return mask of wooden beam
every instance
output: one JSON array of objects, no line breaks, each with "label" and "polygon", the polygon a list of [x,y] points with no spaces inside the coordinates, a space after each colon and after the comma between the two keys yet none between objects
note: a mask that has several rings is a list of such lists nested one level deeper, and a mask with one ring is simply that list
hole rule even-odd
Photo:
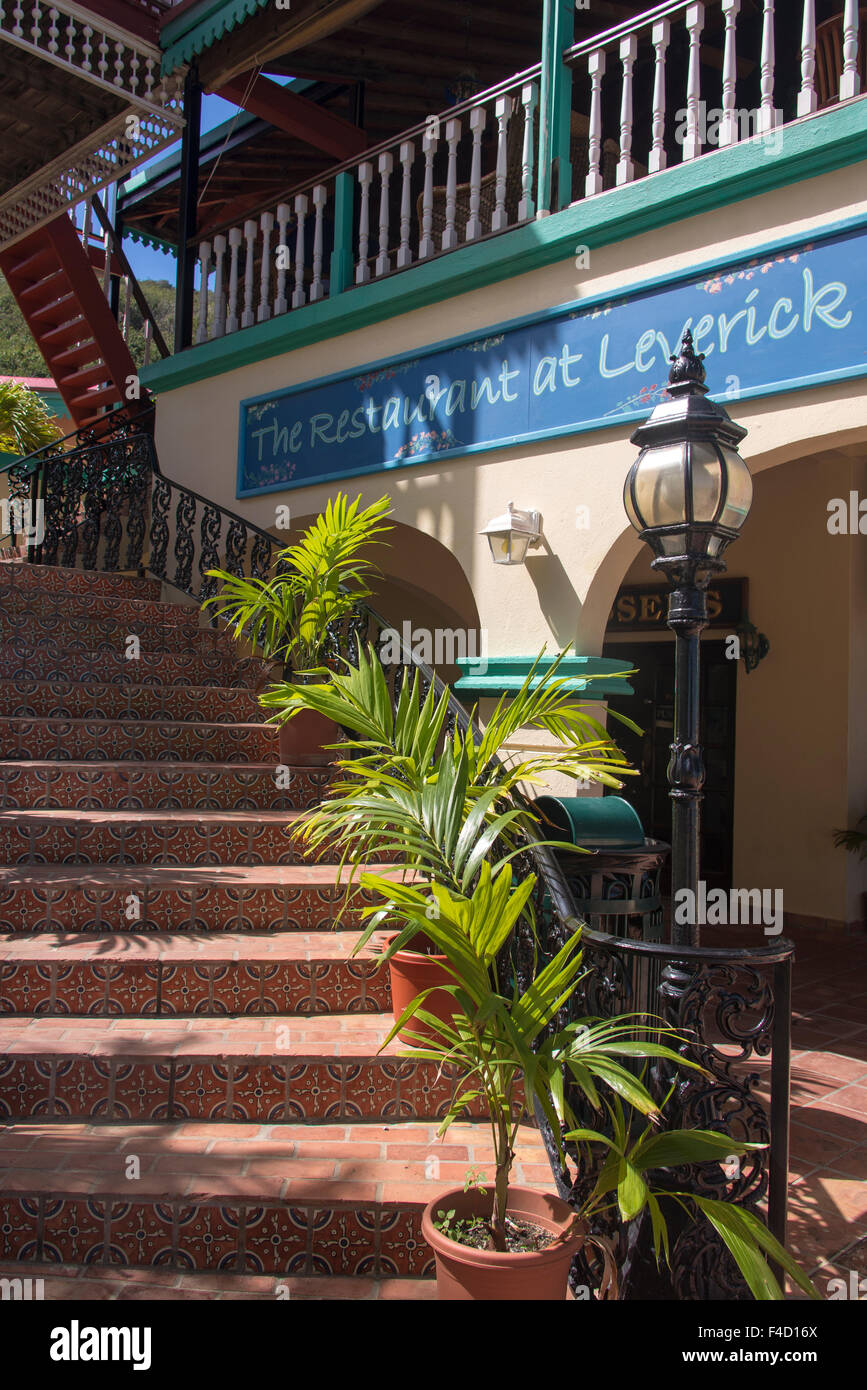
[{"label": "wooden beam", "polygon": [[268,121],[279,129],[332,156],[338,163],[363,152],[367,145],[366,134],[340,116],[260,75],[251,80],[249,74],[241,74],[216,89],[219,96]]},{"label": "wooden beam", "polygon": [[316,0],[316,4],[309,4],[297,11],[276,10],[268,6],[201,56],[199,62],[201,77],[208,90],[215,90],[232,78],[254,66],[261,68],[271,59],[306,47],[351,24],[358,18],[381,4],[383,0]]}]

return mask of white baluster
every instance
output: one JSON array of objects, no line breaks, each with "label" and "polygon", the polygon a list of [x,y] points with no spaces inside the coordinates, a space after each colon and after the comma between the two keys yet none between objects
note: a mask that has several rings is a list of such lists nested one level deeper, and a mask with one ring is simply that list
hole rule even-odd
[{"label": "white baluster", "polygon": [[253,219],[247,219],[244,224],[244,236],[246,240],[246,260],[244,278],[244,307],[241,318],[241,328],[251,327],[255,320],[255,316],[253,308],[254,283],[255,242],[258,229],[257,224]]},{"label": "white baluster", "polygon": [[524,122],[522,154],[522,194],[518,210],[518,221],[524,221],[533,218],[535,214],[535,202],[532,195],[534,160],[534,116],[539,90],[534,82],[523,86],[521,92]]},{"label": "white baluster", "polygon": [[210,337],[219,337],[224,335],[226,326],[226,301],[224,287],[224,261],[227,244],[226,236],[218,235],[214,239],[215,267],[214,301],[213,318]]},{"label": "white baluster", "polygon": [[140,64],[140,60],[135,50],[132,50],[130,60],[129,69],[130,73],[129,80],[129,88],[133,95],[137,95],[138,84],[139,80],[138,71]]},{"label": "white baluster", "polygon": [[265,210],[260,216],[260,226],[262,234],[262,252],[260,282],[260,300],[256,319],[260,322],[269,320],[271,312],[270,302],[271,264],[270,239],[274,224],[274,215],[270,212]]},{"label": "white baluster", "polygon": [[108,232],[104,232],[104,239],[103,291],[108,299],[111,293],[111,242]]},{"label": "white baluster", "polygon": [[509,96],[502,96],[495,102],[495,114],[498,124],[498,140],[496,164],[495,207],[492,219],[491,231],[498,231],[508,227],[508,214],[505,202],[508,167],[507,160],[507,141],[508,125],[514,109],[513,99]]},{"label": "white baluster", "polygon": [[81,65],[84,71],[90,72],[92,67],[91,62],[92,47],[90,40],[93,35],[94,31],[89,25],[85,25],[83,29],[83,34],[82,61]]},{"label": "white baluster", "polygon": [[736,21],[740,10],[741,0],[722,0],[725,23],[722,99],[723,118],[719,130],[719,147],[729,146],[737,142],[739,135],[738,119],[735,113],[737,68],[736,45]]},{"label": "white baluster", "polygon": [[469,241],[479,237],[482,233],[480,214],[481,181],[481,140],[486,120],[486,112],[483,106],[479,105],[472,108],[470,115],[470,127],[473,137],[469,201],[470,215],[466,224],[465,240]]},{"label": "white baluster", "polygon": [[23,7],[20,0],[16,0],[15,7],[13,13],[15,21],[12,29],[12,33],[19,38],[25,36],[21,22],[24,16]]},{"label": "white baluster", "polygon": [[67,37],[64,47],[64,52],[68,62],[74,64],[75,40],[75,21],[73,17],[69,17],[66,32]]},{"label": "white baluster", "polygon": [[305,223],[309,204],[307,196],[303,194],[298,194],[295,199],[294,208],[296,219],[295,276],[295,286],[292,298],[292,308],[302,307],[305,302],[304,277],[305,259]]},{"label": "white baluster", "polygon": [[82,228],[82,243],[85,249],[89,254],[89,244],[91,232],[92,206],[92,198],[88,198],[84,205]]},{"label": "white baluster", "polygon": [[41,26],[41,10],[39,0],[35,0],[32,12],[33,23],[31,27],[31,34],[34,44],[38,47],[42,31]]},{"label": "white baluster", "polygon": [[97,66],[99,75],[103,81],[107,81],[109,45],[105,35],[101,33],[98,49],[100,55]]},{"label": "white baluster", "polygon": [[278,239],[277,293],[274,305],[274,312],[275,316],[285,313],[288,309],[288,300],[286,294],[286,281],[290,258],[287,237],[287,226],[291,218],[291,210],[288,204],[280,204],[277,209]]},{"label": "white baluster", "polygon": [[405,141],[400,146],[399,156],[402,167],[402,181],[400,227],[400,245],[397,256],[397,265],[398,269],[411,265],[412,257],[410,245],[411,219],[411,172],[415,154],[415,146],[413,142]]},{"label": "white baluster", "polygon": [[156,79],[156,75],[154,71],[155,61],[152,57],[147,57],[145,61],[145,96],[146,100],[153,100],[153,87]]},{"label": "white baluster", "polygon": [[49,17],[50,21],[48,51],[51,54],[56,55],[58,51],[58,41],[59,29],[57,23],[60,14],[56,8],[52,7],[49,10]]},{"label": "white baluster", "polygon": [[359,257],[356,268],[356,284],[362,284],[370,280],[369,254],[369,207],[370,191],[373,175],[373,167],[371,162],[363,162],[358,168],[358,176],[361,187],[361,197],[359,217]]},{"label": "white baluster", "polygon": [[113,84],[118,87],[123,86],[123,74],[125,45],[120,41],[115,42],[115,53],[116,55],[114,65],[115,71],[115,75],[113,79]]},{"label": "white baluster", "polygon": [[438,143],[438,136],[434,134],[433,128],[429,125],[424,135],[422,144],[425,160],[425,170],[422,200],[422,224],[418,258],[423,259],[435,253],[435,247],[432,235],[433,193],[433,159]]},{"label": "white baluster", "polygon": [[616,182],[618,186],[633,181],[635,172],[634,162],[631,155],[633,130],[633,68],[637,57],[638,39],[633,33],[622,40],[620,46],[620,56],[622,67],[622,79],[620,125],[620,154],[616,174]]},{"label": "white baluster", "polygon": [[323,262],[324,212],[327,201],[327,186],[319,184],[313,188],[312,198],[315,211],[313,256],[312,269],[312,282],[308,299],[311,303],[316,302],[324,296],[324,288],[322,276]]},{"label": "white baluster", "polygon": [[811,114],[818,109],[818,96],[815,86],[816,58],[816,39],[815,0],[804,0],[801,46],[801,88],[798,96],[797,113],[799,117]]},{"label": "white baluster", "polygon": [[125,342],[129,343],[130,311],[131,279],[126,274],[123,278],[122,336]]},{"label": "white baluster", "polygon": [[704,22],[704,4],[690,5],[686,12],[686,24],[689,36],[689,51],[687,85],[687,122],[683,153],[683,160],[690,160],[699,156],[702,152],[701,131],[699,127],[700,85],[700,37]]},{"label": "white baluster", "polygon": [[861,87],[858,65],[859,31],[859,0],[845,0],[843,26],[843,46],[844,68],[841,76],[839,96],[841,101],[859,95]]},{"label": "white baluster", "polygon": [[585,182],[585,195],[590,197],[603,191],[603,178],[601,170],[602,138],[601,103],[601,86],[606,67],[606,53],[602,48],[591,53],[588,58],[588,70],[591,81],[591,96],[588,141],[588,172]]},{"label": "white baluster", "polygon": [[238,262],[239,250],[242,239],[242,230],[238,227],[233,227],[229,232],[230,261],[228,307],[226,323],[226,333],[230,334],[238,330],[239,326],[238,311]]},{"label": "white baluster", "polygon": [[200,343],[205,341],[207,337],[208,311],[209,277],[211,246],[209,242],[204,241],[199,244],[200,276],[200,288],[198,326],[196,342]]},{"label": "white baluster", "polygon": [[774,12],[774,0],[764,0],[761,59],[761,102],[758,125],[758,129],[763,132],[772,130],[775,124],[774,95],[775,61]]},{"label": "white baluster", "polygon": [[379,219],[379,252],[376,262],[376,272],[377,276],[387,273],[392,269],[388,252],[389,232],[389,184],[393,168],[393,156],[388,151],[379,155],[378,166],[381,185]]},{"label": "white baluster", "polygon": [[665,72],[666,54],[670,41],[670,24],[668,20],[663,20],[654,24],[652,31],[652,40],[654,48],[654,80],[652,104],[652,144],[648,160],[648,172],[653,173],[666,169],[667,158],[664,146],[666,102],[665,83]]},{"label": "white baluster", "polygon": [[461,121],[450,118],[445,127],[448,157],[446,188],[446,222],[441,241],[441,249],[446,250],[455,248],[458,244],[458,235],[456,227],[457,153],[457,148],[462,132]]}]

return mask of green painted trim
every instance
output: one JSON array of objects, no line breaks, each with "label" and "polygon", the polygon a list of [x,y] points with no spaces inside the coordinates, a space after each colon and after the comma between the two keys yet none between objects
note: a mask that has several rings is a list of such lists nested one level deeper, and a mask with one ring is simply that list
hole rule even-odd
[{"label": "green painted trim", "polygon": [[563,206],[562,189],[573,187],[570,153],[571,131],[572,71],[563,62],[562,53],[573,44],[574,36],[574,0],[544,0],[538,133],[537,180],[537,208],[544,213],[551,211],[552,170],[558,167],[558,209]]},{"label": "green painted trim", "polygon": [[173,72],[176,68],[200,53],[268,4],[271,0],[207,0],[204,4],[195,7],[163,27],[160,38],[164,53],[161,69],[162,76]]},{"label": "green painted trim", "polygon": [[849,165],[867,157],[867,96],[783,128],[782,151],[772,159],[753,141],[727,148],[583,201],[553,215],[441,255],[426,262],[219,339],[193,347],[142,370],[141,381],[158,394],[304,347],[573,257],[576,243],[599,247],[622,241],[704,212],[741,202],[769,191]]},{"label": "green painted trim", "polygon": [[124,239],[165,252],[177,258],[177,246],[174,244],[147,233],[133,229],[125,229],[124,234]]},{"label": "green painted trim", "polygon": [[[466,695],[495,697],[521,688],[538,658],[534,656],[508,656],[488,659],[481,663],[472,658],[458,658],[457,664],[463,673],[452,688],[462,697]],[[574,655],[563,658],[558,669],[558,678],[564,681],[562,688],[572,694],[581,694],[600,699],[615,695],[630,695],[634,693],[631,685],[625,677],[615,674],[631,668],[628,660]],[[556,658],[544,656],[539,660],[539,676],[535,678],[531,688],[536,688],[544,673],[549,671]]]},{"label": "green painted trim", "polygon": [[353,266],[352,237],[353,225],[355,178],[351,172],[346,171],[337,175],[335,179],[334,246],[330,259],[329,298],[345,292],[351,285]]}]

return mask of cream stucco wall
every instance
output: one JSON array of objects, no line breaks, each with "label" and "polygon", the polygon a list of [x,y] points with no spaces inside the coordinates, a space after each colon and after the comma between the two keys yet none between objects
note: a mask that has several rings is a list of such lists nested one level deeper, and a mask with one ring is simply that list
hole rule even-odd
[{"label": "cream stucco wall", "polygon": [[[389,490],[397,520],[434,538],[455,556],[468,581],[481,624],[489,629],[494,654],[523,654],[576,641],[579,652],[598,654],[611,599],[639,547],[624,519],[621,483],[634,455],[623,426],[559,440],[377,474],[344,484],[368,501]],[[805,232],[866,210],[867,200],[851,171],[844,170],[680,222],[666,229],[592,251],[589,270],[577,272],[572,259],[355,332],[160,395],[156,437],[163,471],[272,529],[277,505],[289,503],[295,517],[316,513],[330,492],[324,484],[235,501],[236,451],[240,400],[400,353],[413,352],[445,338],[590,295],[638,286],[646,279],[756,247],[788,231]],[[743,452],[756,471],[787,458],[867,438],[867,402],[859,382],[733,404],[733,414],[751,430]],[[478,529],[510,501],[541,510],[546,544],[520,568],[494,567]],[[415,556],[393,557],[391,574],[398,585],[411,581],[436,593],[442,571],[434,563],[425,576]],[[576,527],[576,507],[589,508],[589,530]]]}]

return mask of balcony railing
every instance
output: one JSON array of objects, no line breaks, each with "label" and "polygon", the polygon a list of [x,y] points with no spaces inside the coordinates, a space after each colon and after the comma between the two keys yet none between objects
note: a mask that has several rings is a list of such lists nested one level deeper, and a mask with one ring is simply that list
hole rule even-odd
[{"label": "balcony railing", "polygon": [[865,81],[867,7],[859,10],[858,0],[839,0],[830,18],[817,25],[815,0],[768,0],[746,7],[741,0],[671,0],[570,48],[562,55],[573,79],[570,130],[552,153],[552,206],[538,207],[539,64],[332,169],[318,181],[288,190],[283,200],[197,245],[201,283],[194,344],[222,337],[519,226],[536,217],[749,139],[774,143],[783,125],[860,94]]}]

